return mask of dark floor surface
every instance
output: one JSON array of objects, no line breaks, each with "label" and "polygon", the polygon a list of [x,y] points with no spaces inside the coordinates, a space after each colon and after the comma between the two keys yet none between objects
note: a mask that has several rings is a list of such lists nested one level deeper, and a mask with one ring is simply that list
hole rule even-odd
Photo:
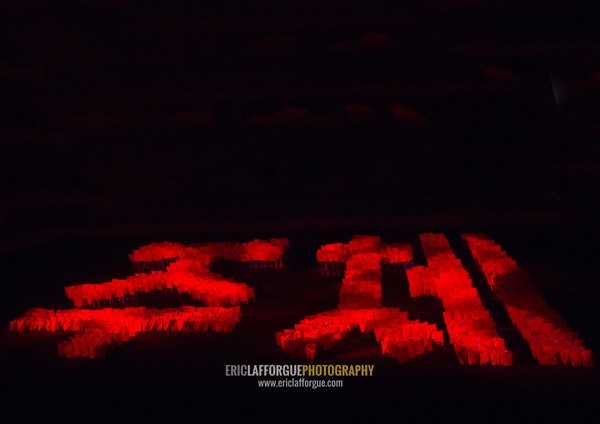
[{"label": "dark floor surface", "polygon": [[[306,315],[336,308],[341,278],[319,274],[313,251],[323,242],[347,241],[350,234],[323,233],[290,235],[290,249],[285,270],[249,270],[233,267],[224,272],[255,287],[257,300],[242,307],[243,317],[231,334],[143,334],[119,347],[104,360],[62,359],[56,355],[56,343],[66,337],[62,334],[36,333],[17,334],[8,332],[8,321],[31,307],[69,308],[61,287],[70,284],[101,281],[131,273],[126,253],[147,240],[101,238],[56,241],[36,248],[4,255],[0,317],[5,324],[0,334],[4,422],[177,422],[226,421],[246,419],[269,421],[330,421],[348,418],[414,420],[425,422],[441,419],[456,422],[517,420],[521,422],[581,422],[597,414],[600,390],[598,368],[541,367],[535,364],[523,344],[506,339],[515,354],[514,367],[460,366],[449,344],[404,365],[380,354],[380,348],[372,336],[354,332],[328,352],[320,352],[316,363],[358,363],[375,365],[373,378],[345,377],[343,388],[258,388],[256,377],[225,377],[225,364],[299,363],[276,346],[274,332],[290,327]],[[598,272],[592,243],[581,229],[532,228],[518,231],[503,229],[489,232],[531,276],[538,290],[597,353],[600,346],[600,334],[594,317],[599,305]],[[442,325],[439,300],[431,298],[410,299],[405,277],[387,274],[383,281],[384,306],[396,306],[409,311],[410,318],[428,320]],[[481,279],[460,244],[459,232],[446,232],[455,251],[470,272],[477,287],[481,289]],[[418,241],[416,233],[380,233],[386,241]],[[186,299],[149,297],[144,300],[148,306],[187,303]],[[481,292],[485,303],[491,301]]]}]

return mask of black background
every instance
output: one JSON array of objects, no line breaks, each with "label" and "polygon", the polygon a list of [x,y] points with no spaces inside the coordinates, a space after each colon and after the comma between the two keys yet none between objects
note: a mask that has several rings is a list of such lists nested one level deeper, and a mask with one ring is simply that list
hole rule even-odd
[{"label": "black background", "polygon": [[[37,1],[5,1],[0,4],[0,219],[2,264],[2,318],[5,323],[31,306],[68,307],[60,287],[84,281],[100,282],[129,272],[126,254],[142,243],[167,239],[187,242],[281,236],[291,237],[290,268],[282,274],[243,275],[266,301],[249,305],[239,329],[224,337],[189,338],[159,335],[132,342],[102,363],[64,363],[53,355],[58,336],[11,335],[3,329],[3,371],[12,394],[3,410],[14,420],[95,422],[142,418],[163,422],[234,416],[289,420],[308,411],[314,419],[392,411],[391,416],[456,418],[461,417],[566,419],[591,413],[598,391],[596,371],[540,368],[523,363],[511,370],[475,370],[457,367],[448,353],[401,368],[377,354],[375,343],[357,335],[340,350],[340,360],[353,360],[350,352],[388,372],[369,383],[357,381],[340,393],[259,392],[250,381],[232,383],[223,378],[222,363],[287,361],[266,337],[305,316],[336,305],[337,281],[319,278],[312,256],[320,242],[346,241],[353,232],[379,234],[389,241],[415,241],[418,231],[485,231],[501,242],[533,277],[541,292],[594,347],[598,346],[596,322],[599,146],[600,41],[596,11],[568,1],[523,1],[303,2],[302,7],[274,1],[248,4],[235,2]],[[412,308],[399,283],[388,285],[403,307]],[[246,354],[240,347],[254,337],[260,339]]]}]

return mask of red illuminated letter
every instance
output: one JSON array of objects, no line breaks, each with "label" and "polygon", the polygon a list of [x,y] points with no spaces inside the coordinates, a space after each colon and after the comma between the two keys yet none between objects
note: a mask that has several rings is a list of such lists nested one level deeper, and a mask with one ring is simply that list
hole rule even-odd
[{"label": "red illuminated letter", "polygon": [[401,363],[431,350],[433,342],[443,343],[443,334],[434,325],[408,320],[408,313],[396,308],[382,308],[381,271],[381,263],[406,263],[412,260],[412,248],[409,244],[397,245],[383,245],[379,237],[355,236],[348,244],[341,243],[323,246],[317,253],[317,257],[326,273],[341,268],[341,264],[345,263],[346,267],[341,289],[338,309],[306,317],[292,328],[276,334],[277,344],[294,357],[314,359],[317,349],[329,349],[336,340],[340,340],[353,328],[358,328],[363,332],[373,332],[376,338],[381,344],[383,353],[396,358]]},{"label": "red illuminated letter", "polygon": [[148,274],[140,273],[127,278],[100,284],[85,284],[65,287],[66,296],[73,301],[76,307],[97,306],[104,302],[154,291],[175,290],[180,293],[187,293],[209,306],[200,308],[189,306],[173,309],[126,308],[122,309],[107,308],[94,310],[84,309],[61,310],[31,309],[25,315],[10,322],[10,331],[76,331],[75,335],[58,346],[60,356],[97,358],[105,356],[108,349],[115,345],[123,343],[142,331],[183,331],[204,332],[210,330],[221,332],[230,332],[241,317],[241,311],[238,305],[254,298],[254,290],[245,284],[229,280],[209,270],[209,265],[218,258],[238,261],[261,267],[281,267],[283,255],[288,245],[287,239],[273,239],[268,241],[256,240],[246,243],[210,243],[188,246],[177,243],[153,243],[135,250],[129,257],[136,268],[154,267],[158,264],[165,267],[167,271],[153,271]]}]

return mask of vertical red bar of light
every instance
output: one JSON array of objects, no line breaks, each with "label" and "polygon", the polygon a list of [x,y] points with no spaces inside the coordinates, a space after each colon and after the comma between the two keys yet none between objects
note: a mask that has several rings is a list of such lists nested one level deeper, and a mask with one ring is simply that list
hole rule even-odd
[{"label": "vertical red bar of light", "polygon": [[409,282],[411,296],[431,295],[439,297],[444,307],[444,320],[447,327],[448,333],[460,363],[474,365],[486,364],[497,365],[512,365],[512,352],[507,350],[503,339],[498,336],[495,324],[488,311],[483,307],[477,290],[473,287],[472,282],[468,273],[454,254],[447,239],[443,234],[423,233],[419,237],[428,265],[411,268],[406,271]]},{"label": "vertical red bar of light", "polygon": [[586,348],[584,343],[577,333],[570,328],[557,312],[550,308],[543,297],[534,287],[527,274],[520,269],[517,264],[500,246],[483,234],[462,234],[462,238],[466,241],[472,254],[482,271],[489,286],[497,295],[503,303],[512,322],[529,345],[533,356],[540,365],[556,365],[560,364],[576,366],[593,366],[593,358],[591,349]]}]

